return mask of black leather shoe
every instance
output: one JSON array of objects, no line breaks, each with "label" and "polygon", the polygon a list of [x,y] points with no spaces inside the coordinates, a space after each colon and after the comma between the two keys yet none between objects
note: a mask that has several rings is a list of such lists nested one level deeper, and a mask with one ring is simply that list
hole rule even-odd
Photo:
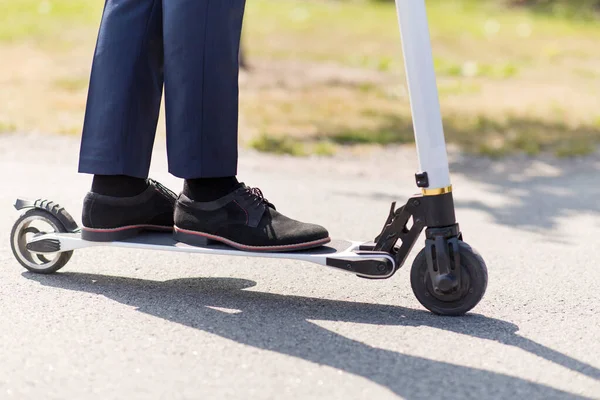
[{"label": "black leather shoe", "polygon": [[173,216],[175,203],[177,199],[176,194],[161,184],[153,180],[148,180],[149,186],[144,192],[136,196],[123,198],[101,195],[89,191],[84,200],[82,222],[82,239],[90,241],[97,241],[106,242],[122,240],[133,237],[146,230],[159,231],[173,231]]},{"label": "black leather shoe", "polygon": [[330,241],[328,230],[318,225],[303,223],[289,218],[277,212],[274,206],[266,200],[259,189],[246,187],[242,183],[239,188],[227,195],[215,201],[209,202],[196,202],[181,194],[178,199],[175,208],[175,239],[186,244],[201,246],[206,246],[212,241],[220,242],[241,250],[257,252],[283,252],[301,250],[322,246]]}]

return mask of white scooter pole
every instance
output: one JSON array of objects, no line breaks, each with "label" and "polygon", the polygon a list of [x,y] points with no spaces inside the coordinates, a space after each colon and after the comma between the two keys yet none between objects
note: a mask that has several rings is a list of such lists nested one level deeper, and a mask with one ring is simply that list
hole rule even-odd
[{"label": "white scooter pole", "polygon": [[423,188],[423,195],[437,195],[451,192],[451,186],[447,154],[432,54],[426,9],[424,0],[396,0],[396,5],[401,35],[413,122],[416,143],[421,173],[426,173],[425,183],[420,184]]}]

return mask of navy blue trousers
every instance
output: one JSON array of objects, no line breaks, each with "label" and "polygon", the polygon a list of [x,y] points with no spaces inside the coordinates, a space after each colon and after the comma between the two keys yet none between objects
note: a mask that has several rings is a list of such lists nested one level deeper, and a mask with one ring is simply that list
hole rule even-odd
[{"label": "navy blue trousers", "polygon": [[80,151],[79,172],[104,175],[126,175],[143,178],[148,176],[163,90],[165,97],[167,144],[169,172],[181,179],[232,176],[237,174],[239,48],[245,0],[106,0],[93,62]]}]

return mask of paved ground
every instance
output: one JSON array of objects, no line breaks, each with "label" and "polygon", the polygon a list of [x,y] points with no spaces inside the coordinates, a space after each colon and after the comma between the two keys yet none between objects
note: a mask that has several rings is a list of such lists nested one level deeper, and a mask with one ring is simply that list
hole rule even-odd
[{"label": "paved ground", "polygon": [[[47,197],[62,202],[78,220],[81,202],[90,178],[75,174],[78,144],[74,138],[30,135],[3,135],[0,144],[0,399],[363,399],[483,399],[600,398],[600,246],[600,157],[581,161],[546,162],[515,159],[500,163],[451,156],[459,221],[468,241],[484,255],[489,267],[490,284],[485,299],[468,317],[443,319],[424,311],[414,298],[409,287],[409,264],[389,281],[367,281],[313,265],[274,260],[222,258],[104,248],[79,251],[57,276],[26,274],[13,259],[8,244],[9,231],[18,214],[10,207],[16,196]],[[348,154],[329,160],[299,160],[242,154],[241,178],[262,188],[269,199],[294,217],[324,223],[336,237],[370,240],[379,230],[392,200],[402,201],[415,190],[412,176],[417,164],[411,149],[391,149],[355,156]],[[166,174],[164,154],[159,140],[152,174],[177,190],[182,183]]]}]

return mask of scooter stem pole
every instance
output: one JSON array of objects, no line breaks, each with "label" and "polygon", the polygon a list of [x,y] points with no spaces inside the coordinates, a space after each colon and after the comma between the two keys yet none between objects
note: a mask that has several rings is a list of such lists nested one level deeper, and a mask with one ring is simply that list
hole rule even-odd
[{"label": "scooter stem pole", "polygon": [[442,193],[451,190],[448,161],[442,120],[432,54],[430,37],[425,2],[424,0],[395,0],[400,29],[408,86],[420,172],[426,172],[429,184],[423,193]]}]

